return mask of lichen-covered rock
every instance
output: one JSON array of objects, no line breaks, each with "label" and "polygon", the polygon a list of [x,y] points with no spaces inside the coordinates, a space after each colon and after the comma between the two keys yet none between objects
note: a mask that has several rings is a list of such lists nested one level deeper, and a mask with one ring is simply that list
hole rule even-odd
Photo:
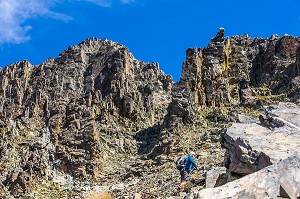
[{"label": "lichen-covered rock", "polygon": [[[230,38],[224,36],[224,30],[222,27],[218,34],[211,41],[208,46],[202,49],[198,48],[188,49],[186,55],[186,60],[183,64],[182,74],[180,80],[186,83],[187,87],[191,90],[190,95],[193,102],[203,106],[227,106],[244,104],[253,106],[257,104],[259,100],[261,100],[260,96],[270,96],[291,93],[290,97],[295,96],[295,88],[290,88],[289,83],[299,74],[294,72],[299,70],[299,55],[300,37],[285,36],[281,37],[274,35],[268,39],[256,38],[252,38],[247,35],[239,36],[234,36]],[[254,99],[249,103],[249,98]]]}]

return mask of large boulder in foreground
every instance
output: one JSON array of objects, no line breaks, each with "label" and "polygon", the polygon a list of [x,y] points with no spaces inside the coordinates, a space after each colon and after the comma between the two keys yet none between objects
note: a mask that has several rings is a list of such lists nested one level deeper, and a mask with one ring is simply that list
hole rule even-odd
[{"label": "large boulder in foreground", "polygon": [[277,106],[265,107],[268,122],[261,125],[258,121],[253,123],[234,123],[222,136],[222,142],[227,149],[227,159],[225,160],[225,164],[229,169],[229,171],[235,173],[243,175],[249,174],[259,170],[267,166],[278,162],[290,156],[299,154],[300,138],[300,109],[298,106],[291,104],[284,104],[282,103]]},{"label": "large boulder in foreground", "polygon": [[225,198],[238,199],[240,198],[247,199],[279,198],[277,197],[286,198],[296,198],[300,197],[300,155],[297,156],[293,156],[281,161],[274,165],[269,166],[259,171],[252,174],[246,176],[240,179],[226,184],[220,187],[214,188],[209,188],[201,190],[198,195],[198,198],[204,199],[208,199],[216,198],[221,199]]}]

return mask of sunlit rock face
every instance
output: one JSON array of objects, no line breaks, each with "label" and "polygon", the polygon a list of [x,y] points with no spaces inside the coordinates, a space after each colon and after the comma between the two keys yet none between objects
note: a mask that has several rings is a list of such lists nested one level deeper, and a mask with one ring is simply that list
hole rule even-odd
[{"label": "sunlit rock face", "polygon": [[298,99],[298,95],[294,91],[298,89],[299,63],[299,54],[300,38],[286,35],[282,37],[273,34],[269,39],[257,38],[252,38],[247,35],[239,36],[234,36],[230,38],[224,36],[224,29],[221,28],[216,37],[212,38],[208,46],[202,49],[198,48],[191,48],[186,51],[186,59],[183,64],[183,68],[180,82],[185,82],[191,90],[191,97],[194,103],[198,103],[204,106],[215,106],[248,105],[253,105],[257,104],[259,100],[264,100],[263,96],[267,96],[274,98],[287,94],[294,99]]},{"label": "sunlit rock face", "polygon": [[[25,144],[29,149],[28,154],[24,156],[24,160],[17,169],[9,172],[14,172],[16,176],[21,174],[32,175],[31,170],[37,170],[44,169],[50,176],[52,170],[56,169],[78,178],[92,178],[97,176],[101,169],[100,162],[106,160],[109,149],[103,146],[103,136],[110,136],[113,146],[123,153],[132,153],[136,148],[135,144],[131,142],[132,137],[124,134],[129,132],[119,132],[118,137],[113,137],[119,126],[130,127],[136,131],[153,125],[161,120],[167,112],[167,107],[171,99],[172,77],[164,74],[159,68],[158,63],[147,63],[136,60],[126,47],[111,41],[93,38],[87,40],[64,51],[55,59],[49,59],[38,66],[33,66],[27,61],[22,61],[8,66],[0,72],[0,102],[1,124],[3,137],[13,138],[10,134],[20,133]],[[36,145],[37,140],[46,135],[48,136],[47,143],[52,146],[41,156],[47,157],[42,166],[35,157],[38,153],[33,152],[40,149]],[[14,187],[20,180],[21,188],[27,188],[26,181],[21,183],[22,180],[8,179],[4,174],[1,179],[7,181],[6,185]],[[16,145],[21,144],[16,140],[9,140]],[[39,170],[36,175],[42,174]],[[139,125],[142,121],[145,125]],[[4,151],[9,149],[3,147]]]},{"label": "sunlit rock face", "polygon": [[[50,58],[38,66],[34,66],[27,61],[22,61],[8,66],[0,71],[0,131],[2,138],[0,145],[0,170],[0,194],[2,189],[19,196],[32,189],[31,183],[38,179],[53,179],[58,172],[82,180],[106,179],[105,173],[115,174],[120,180],[132,175],[141,175],[147,166],[131,171],[127,166],[128,157],[140,158],[136,168],[150,158],[157,160],[156,164],[165,164],[168,160],[163,156],[176,154],[183,148],[180,144],[185,133],[183,127],[197,135],[197,128],[206,128],[210,120],[228,122],[234,121],[234,115],[224,114],[237,107],[260,107],[265,104],[288,100],[299,104],[300,94],[300,38],[286,35],[282,37],[273,34],[269,39],[252,38],[247,35],[227,37],[222,27],[206,48],[189,48],[186,52],[186,59],[183,63],[180,81],[175,83],[170,75],[165,75],[159,68],[159,63],[147,63],[137,60],[124,45],[104,39],[90,38],[77,45],[71,46],[54,59]],[[204,116],[206,108],[215,108],[209,117]]]}]

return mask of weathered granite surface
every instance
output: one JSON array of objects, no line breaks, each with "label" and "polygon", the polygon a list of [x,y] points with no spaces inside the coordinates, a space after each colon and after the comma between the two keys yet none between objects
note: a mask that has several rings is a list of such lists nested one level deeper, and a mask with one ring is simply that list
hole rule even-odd
[{"label": "weathered granite surface", "polygon": [[294,104],[290,103],[279,103],[278,105],[268,106],[264,108],[266,113],[266,114],[275,119],[281,119],[280,122],[282,122],[282,123],[290,128],[290,130],[296,133],[300,133],[300,108]]},{"label": "weathered granite surface", "polygon": [[206,173],[206,179],[205,184],[206,188],[211,188],[219,186],[226,184],[228,180],[228,176],[226,170],[228,170],[224,167],[217,167],[212,169],[207,172]]},{"label": "weathered granite surface", "polygon": [[276,127],[271,129],[258,123],[252,123],[248,124],[240,123],[235,123],[229,128],[226,131],[222,136],[222,142],[227,150],[228,158],[225,162],[231,172],[242,174],[249,174],[261,169],[269,165],[274,164],[287,157],[299,154],[300,132],[299,125],[300,127],[300,109],[298,106],[290,104],[284,104],[282,103],[277,106],[270,106],[265,108],[268,114],[273,116],[272,121],[277,120],[284,122],[281,127]]},{"label": "weathered granite surface", "polygon": [[[209,199],[216,198],[220,199],[225,198],[239,199],[240,198],[248,199],[279,198],[292,198],[296,198],[300,197],[300,155],[296,156],[292,156],[286,159],[280,161],[276,164],[267,167],[259,171],[252,174],[246,176],[240,179],[226,184],[220,187],[203,189],[198,194],[197,198],[202,199]],[[284,187],[285,191],[289,193],[289,195],[283,194],[281,190],[280,186]]]}]

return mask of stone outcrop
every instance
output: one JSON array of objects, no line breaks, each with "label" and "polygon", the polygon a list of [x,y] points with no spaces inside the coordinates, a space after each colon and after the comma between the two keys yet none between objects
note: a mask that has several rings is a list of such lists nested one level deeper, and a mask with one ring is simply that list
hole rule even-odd
[{"label": "stone outcrop", "polygon": [[[49,59],[38,66],[33,66],[27,61],[18,62],[3,69],[0,74],[0,101],[1,125],[5,130],[1,131],[3,138],[20,130],[20,126],[24,126],[22,132],[27,140],[27,133],[32,131],[32,137],[29,144],[37,145],[39,138],[37,134],[47,131],[53,147],[47,161],[48,170],[57,169],[78,178],[84,179],[97,176],[101,167],[100,162],[105,162],[110,149],[103,146],[109,140],[102,139],[118,130],[115,126],[131,127],[138,131],[144,128],[139,123],[143,122],[146,127],[150,127],[163,119],[170,99],[170,90],[173,83],[171,77],[163,74],[157,63],[146,63],[136,60],[126,47],[114,42],[92,38],[87,40],[64,51],[55,59]],[[36,153],[34,149],[29,149],[29,158],[15,166],[13,175],[18,176],[20,172],[29,176],[33,173],[28,171],[27,164],[35,164]],[[11,177],[5,177],[0,179],[5,182],[6,187],[15,184]],[[123,146],[122,153],[132,153],[135,148],[128,146]],[[123,134],[119,130],[119,142],[115,148],[121,147],[120,143],[126,135],[124,130]],[[5,120],[18,124],[7,130]],[[2,153],[10,149],[3,146]],[[22,144],[15,140],[10,140],[16,144]],[[14,153],[22,153],[21,150]],[[131,134],[130,139],[134,140]],[[40,164],[35,166],[39,168]],[[109,127],[112,131],[107,130]]]},{"label": "stone outcrop", "polygon": [[246,34],[242,36],[234,36],[231,38],[225,36],[224,28],[220,28],[220,30],[206,48],[189,48],[186,52],[186,59],[183,63],[181,76],[179,82],[174,84],[172,91],[172,101],[168,108],[168,114],[165,119],[160,141],[157,145],[158,151],[166,153],[170,153],[176,149],[171,150],[174,145],[174,137],[182,135],[176,127],[178,125],[191,123],[199,113],[199,109],[216,107],[219,108],[227,108],[240,106],[253,107],[260,107],[265,104],[289,99],[297,103],[299,96],[299,75],[297,71],[299,70],[299,54],[300,38],[287,35],[281,37],[274,35],[267,39],[259,38],[251,38]]},{"label": "stone outcrop", "polygon": [[224,167],[216,167],[218,168],[213,168],[213,169],[208,171],[206,174],[206,179],[205,184],[206,188],[211,188],[220,186],[226,184],[228,180],[228,176],[226,170],[228,170]]},{"label": "stone outcrop", "polygon": [[298,88],[298,76],[299,64],[299,54],[300,38],[289,36],[278,37],[277,35],[273,35],[268,39],[256,38],[252,38],[247,35],[239,36],[234,36],[230,38],[224,36],[224,30],[222,27],[217,35],[211,41],[207,47],[203,48],[191,48],[186,51],[186,60],[183,64],[183,67],[180,82],[185,82],[191,90],[190,94],[192,102],[205,106],[216,106],[249,105],[255,105],[260,102],[270,98],[275,99],[287,94],[292,98],[299,98],[295,92]]},{"label": "stone outcrop", "polygon": [[272,118],[271,123],[277,121],[279,121],[276,123],[281,123],[280,127],[281,126],[285,126],[288,127],[290,132],[293,133],[300,133],[300,108],[294,104],[290,103],[279,103],[278,105],[268,106],[264,107],[265,112],[268,117],[271,118]]},{"label": "stone outcrop", "polygon": [[279,162],[280,160],[299,153],[298,147],[300,139],[300,120],[299,122],[300,114],[300,108],[292,104],[283,104],[283,103],[277,106],[273,106],[265,107],[266,113],[268,116],[268,124],[266,127],[266,123],[260,124],[257,120],[257,123],[235,123],[229,128],[226,131],[222,136],[222,142],[227,150],[227,159],[225,160],[225,164],[229,169],[229,171],[235,173],[243,175],[252,173],[272,164]]},{"label": "stone outcrop", "polygon": [[277,163],[277,164],[269,166],[255,173],[246,176],[240,179],[226,184],[220,187],[215,188],[211,188],[205,189],[199,192],[197,198],[205,199],[214,198],[220,198],[218,199],[227,198],[237,199],[240,198],[255,198],[259,199],[266,198],[296,198],[300,197],[300,177],[299,179],[300,157],[298,156],[292,156]]}]

